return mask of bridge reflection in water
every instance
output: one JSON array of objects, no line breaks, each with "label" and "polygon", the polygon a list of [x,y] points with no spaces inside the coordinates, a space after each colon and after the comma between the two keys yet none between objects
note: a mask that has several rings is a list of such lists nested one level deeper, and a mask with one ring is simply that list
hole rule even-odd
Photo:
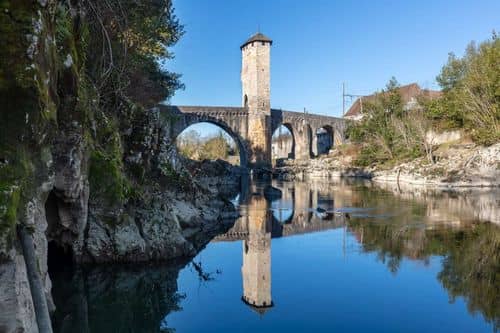
[{"label": "bridge reflection in water", "polygon": [[[261,314],[274,305],[271,290],[271,239],[343,227],[357,238],[361,246],[365,246],[363,236],[365,227],[359,221],[373,221],[380,229],[386,224],[399,231],[408,229],[409,222],[417,232],[426,233],[439,227],[467,228],[481,221],[489,221],[499,225],[500,208],[497,203],[498,191],[487,190],[470,193],[450,193],[413,187],[405,188],[389,184],[383,185],[384,189],[369,183],[355,185],[342,182],[321,181],[295,182],[250,183],[246,180],[242,185],[242,190],[237,201],[241,216],[229,231],[216,237],[212,242],[231,241],[242,241],[242,279],[243,289],[242,300]],[[281,190],[281,197],[265,194],[271,193],[273,188]],[[415,248],[415,240],[406,240],[408,248]]]},{"label": "bridge reflection in water", "polygon": [[[242,183],[242,190],[237,200],[241,216],[227,233],[217,236],[213,242],[242,240],[242,273],[243,291],[242,300],[258,312],[262,314],[274,304],[271,294],[271,238],[282,237],[313,232],[341,227],[345,225],[346,215],[335,209],[335,193],[330,185],[325,186],[318,184],[291,182],[282,182],[274,181],[271,185],[264,183],[253,183],[249,187],[247,182]],[[276,191],[276,187],[281,190],[281,197],[268,195],[269,192]],[[340,205],[344,205],[344,200],[337,198]]]},{"label": "bridge reflection in water", "polygon": [[[312,330],[365,332],[372,331],[404,332],[409,326],[416,332],[434,331],[443,327],[448,331],[488,332],[500,330],[499,280],[500,246],[500,189],[477,189],[473,191],[444,192],[387,183],[382,189],[369,183],[350,184],[319,180],[306,182],[271,183],[282,191],[282,199],[272,200],[264,196],[265,184],[247,185],[239,198],[241,217],[230,231],[214,241],[243,241],[243,254],[237,244],[212,244],[196,257],[194,262],[203,262],[204,272],[215,271],[224,272],[213,280],[203,280],[196,270],[185,264],[124,265],[85,267],[52,275],[53,294],[57,309],[53,319],[55,332],[133,332],[156,333],[168,331],[219,332],[232,330],[249,332],[279,330],[308,332]],[[258,313],[264,313],[274,301],[276,308],[262,320],[250,320],[251,315],[239,304],[241,295]],[[345,232],[329,232],[319,235],[282,239],[271,248],[271,239],[343,226]],[[374,315],[368,319],[346,320],[350,309]],[[237,263],[242,254],[243,294],[239,291],[240,278]],[[380,306],[380,296],[393,306],[387,321],[387,306]],[[274,258],[274,298],[271,288],[271,264],[272,254]],[[200,282],[210,284],[210,288],[200,288]],[[315,275],[311,277],[311,262],[315,267]],[[280,326],[297,319],[284,329]],[[349,220],[339,212],[351,214]],[[305,248],[295,248],[299,242]]]}]

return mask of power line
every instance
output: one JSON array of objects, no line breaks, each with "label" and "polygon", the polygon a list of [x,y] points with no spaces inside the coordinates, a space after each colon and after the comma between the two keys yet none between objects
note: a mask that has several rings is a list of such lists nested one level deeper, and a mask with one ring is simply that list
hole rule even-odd
[{"label": "power line", "polygon": [[343,109],[342,116],[346,115],[345,114],[345,101],[346,97],[349,97],[352,102],[352,98],[358,98],[360,99],[361,109],[361,113],[363,110],[363,106],[362,99],[364,96],[365,95],[351,94],[346,94],[345,89],[345,82],[343,82],[342,85],[342,99]]}]

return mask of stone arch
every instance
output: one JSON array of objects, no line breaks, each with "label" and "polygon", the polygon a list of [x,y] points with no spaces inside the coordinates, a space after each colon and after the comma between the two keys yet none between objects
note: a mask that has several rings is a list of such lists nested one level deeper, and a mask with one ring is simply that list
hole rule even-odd
[{"label": "stone arch", "polygon": [[240,160],[240,166],[246,168],[248,165],[248,152],[246,142],[236,130],[235,130],[223,119],[217,117],[202,115],[204,116],[200,116],[195,114],[186,114],[183,118],[174,125],[172,136],[172,140],[175,141],[180,134],[186,129],[190,126],[195,124],[202,123],[209,123],[214,125],[220,128],[226,132],[235,142],[238,147]]},{"label": "stone arch", "polygon": [[315,149],[315,154],[316,156],[324,154],[328,154],[329,150],[335,146],[334,137],[334,131],[333,126],[329,125],[322,125],[316,129],[315,134],[315,140],[313,140],[316,146]]},{"label": "stone arch", "polygon": [[271,216],[273,224],[277,224],[281,225],[286,224],[292,224],[294,220],[295,216],[295,210],[293,206],[289,211],[284,211],[277,209],[273,209],[272,212]]},{"label": "stone arch", "polygon": [[[291,123],[280,123],[274,128],[272,133],[271,136],[275,136],[273,135],[277,132],[282,125],[284,127],[290,132],[291,136],[291,144],[290,151],[287,157],[291,159],[295,159],[295,146],[296,142],[295,135],[293,127]],[[272,144],[272,150],[273,148],[273,142]]]},{"label": "stone arch", "polygon": [[281,186],[282,196],[278,199],[270,201],[270,207],[272,212],[271,217],[274,225],[279,224],[277,225],[289,224],[293,223],[295,216],[295,205],[296,207],[295,198],[295,190],[293,187]]}]

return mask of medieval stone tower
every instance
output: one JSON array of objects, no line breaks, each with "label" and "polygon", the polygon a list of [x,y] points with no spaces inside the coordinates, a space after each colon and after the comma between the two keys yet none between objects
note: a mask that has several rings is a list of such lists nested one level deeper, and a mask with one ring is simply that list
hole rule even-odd
[{"label": "medieval stone tower", "polygon": [[270,97],[270,52],[272,40],[258,32],[241,45],[242,59],[241,79],[242,85],[242,103],[244,107],[248,109],[248,129],[247,136],[249,153],[250,157],[249,162],[255,167],[271,165],[271,120]]}]

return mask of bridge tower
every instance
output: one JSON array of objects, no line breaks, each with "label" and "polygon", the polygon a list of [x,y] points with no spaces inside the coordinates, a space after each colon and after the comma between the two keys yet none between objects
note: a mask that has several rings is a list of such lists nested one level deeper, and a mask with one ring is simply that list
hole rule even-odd
[{"label": "bridge tower", "polygon": [[246,139],[249,142],[247,147],[250,157],[249,161],[252,167],[265,167],[271,165],[271,119],[270,96],[270,51],[273,40],[258,32],[241,45],[242,59],[241,79],[242,87],[242,106],[248,109],[248,127]]}]

